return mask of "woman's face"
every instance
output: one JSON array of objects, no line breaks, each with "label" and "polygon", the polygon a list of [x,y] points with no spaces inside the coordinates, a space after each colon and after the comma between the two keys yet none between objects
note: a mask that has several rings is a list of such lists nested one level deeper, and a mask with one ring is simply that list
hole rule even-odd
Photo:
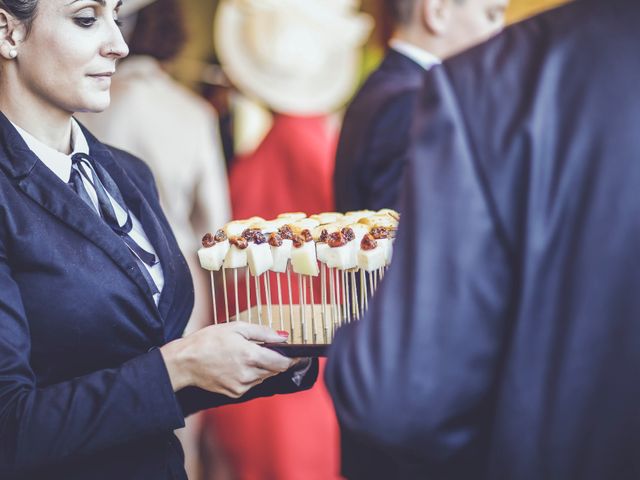
[{"label": "woman's face", "polygon": [[117,24],[117,11],[121,2],[117,0],[39,0],[36,15],[30,32],[24,41],[18,45],[17,76],[25,88],[24,93],[43,106],[71,113],[81,111],[102,111],[109,106],[111,77],[115,70],[117,60],[128,55],[128,48],[123,39]]}]

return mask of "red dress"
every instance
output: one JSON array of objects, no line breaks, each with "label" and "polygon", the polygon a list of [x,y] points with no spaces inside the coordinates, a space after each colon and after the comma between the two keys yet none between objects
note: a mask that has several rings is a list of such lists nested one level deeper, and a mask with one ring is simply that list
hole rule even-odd
[{"label": "red dress", "polygon": [[[338,426],[330,399],[323,383],[321,370],[318,382],[311,390],[297,394],[258,399],[245,404],[221,407],[209,411],[207,421],[211,426],[218,443],[230,462],[236,479],[245,480],[328,480],[341,478],[339,474],[339,441]],[[333,210],[332,178],[337,136],[328,126],[327,117],[297,117],[275,114],[273,126],[254,153],[237,158],[230,171],[230,189],[234,219],[240,219],[258,215],[270,220],[282,212],[301,211],[310,214]]]}]

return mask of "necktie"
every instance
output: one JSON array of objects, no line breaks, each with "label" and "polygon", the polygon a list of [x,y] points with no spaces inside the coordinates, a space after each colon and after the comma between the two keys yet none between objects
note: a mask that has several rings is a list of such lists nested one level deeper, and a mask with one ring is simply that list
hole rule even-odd
[{"label": "necktie", "polygon": [[[115,233],[120,236],[134,256],[137,263],[151,290],[153,295],[160,293],[145,264],[151,266],[157,265],[158,261],[155,255],[145,250],[137,244],[129,234],[132,229],[132,224],[131,216],[120,191],[114,180],[104,168],[84,153],[77,153],[72,156],[72,169],[69,183],[83,201],[95,210],[94,205],[85,187],[82,177],[84,177],[93,188],[98,200],[98,208],[100,216]],[[126,221],[121,226],[109,196],[119,205],[126,214]],[[90,176],[87,171],[91,172]]]}]

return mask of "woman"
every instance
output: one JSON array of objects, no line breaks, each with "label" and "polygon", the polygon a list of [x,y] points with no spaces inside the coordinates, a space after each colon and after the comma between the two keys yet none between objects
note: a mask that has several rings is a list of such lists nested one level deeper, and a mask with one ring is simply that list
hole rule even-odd
[{"label": "woman", "polygon": [[110,79],[117,61],[129,53],[117,25],[118,0],[0,0],[0,478],[129,479],[185,478],[181,449],[171,431],[184,425],[184,416],[201,409],[275,393],[292,392],[310,387],[317,374],[317,365],[308,368],[254,343],[284,341],[284,337],[270,330],[240,323],[209,327],[178,340],[193,306],[193,291],[188,269],[158,203],[157,193],[149,170],[138,158],[101,144],[71,117],[75,111],[101,111],[109,105]]}]

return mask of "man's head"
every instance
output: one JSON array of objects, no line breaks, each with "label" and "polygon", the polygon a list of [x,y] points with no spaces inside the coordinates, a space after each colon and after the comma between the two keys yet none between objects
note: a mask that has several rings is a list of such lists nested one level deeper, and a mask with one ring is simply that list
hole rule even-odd
[{"label": "man's head", "polygon": [[396,24],[395,35],[420,47],[441,58],[447,58],[487,39],[501,30],[504,24],[505,11],[510,0],[387,0],[390,12]]}]

